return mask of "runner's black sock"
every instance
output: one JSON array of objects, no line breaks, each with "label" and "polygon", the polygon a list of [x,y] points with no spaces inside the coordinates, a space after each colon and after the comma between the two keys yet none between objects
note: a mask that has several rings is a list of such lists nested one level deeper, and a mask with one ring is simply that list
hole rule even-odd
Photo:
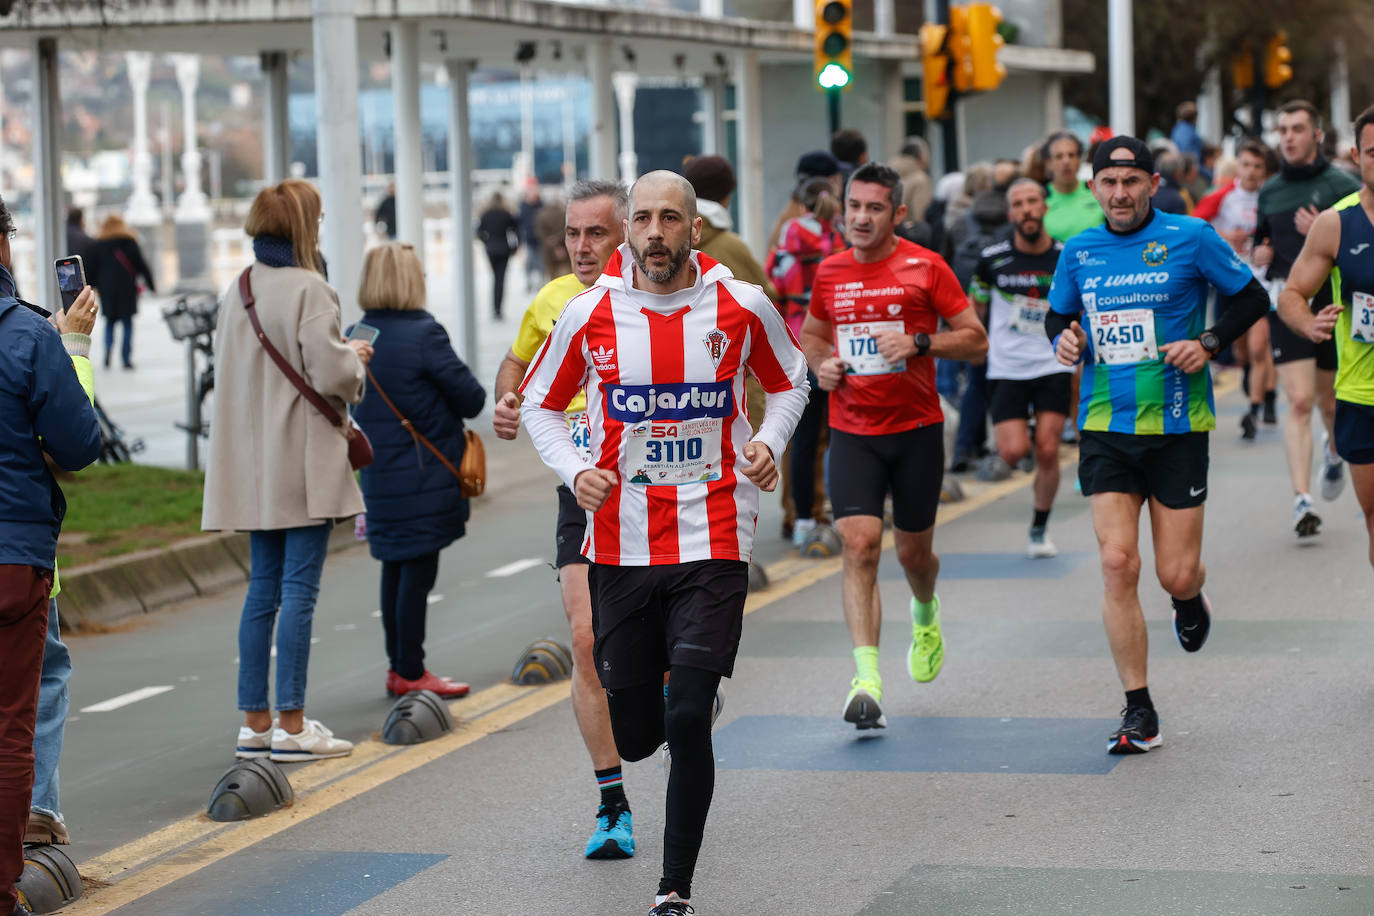
[{"label": "runner's black sock", "polygon": [[1147,686],[1134,690],[1126,691],[1125,695],[1127,707],[1142,707],[1152,710],[1154,709]]},{"label": "runner's black sock", "polygon": [[1205,608],[1201,593],[1190,599],[1171,598],[1173,606],[1180,617],[1187,621],[1197,620],[1205,614]]},{"label": "runner's black sock", "polygon": [[1032,528],[1042,528],[1046,527],[1049,515],[1051,510],[1047,509],[1046,510],[1034,509]]},{"label": "runner's black sock", "polygon": [[601,804],[607,807],[621,807],[629,811],[628,801],[623,790],[623,778],[621,765],[612,768],[601,770],[596,770],[595,773],[600,790]]},{"label": "runner's black sock", "polygon": [[1276,402],[1276,391],[1267,391],[1264,395],[1264,404],[1267,409],[1272,411]]},{"label": "runner's black sock", "polygon": [[1243,368],[1242,383],[1242,388],[1244,393],[1248,396],[1249,392],[1249,383],[1251,371],[1251,367],[1247,365]]},{"label": "runner's black sock", "polygon": [[1261,404],[1257,403],[1252,403],[1249,408],[1249,412],[1252,417],[1259,415],[1261,408]]}]

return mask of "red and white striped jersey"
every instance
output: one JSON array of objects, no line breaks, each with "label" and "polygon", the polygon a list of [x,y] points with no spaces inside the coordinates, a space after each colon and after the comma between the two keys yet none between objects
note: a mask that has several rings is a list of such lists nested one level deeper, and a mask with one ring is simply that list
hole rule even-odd
[{"label": "red and white striped jersey", "polygon": [[[582,553],[595,563],[624,566],[677,564],[710,559],[749,561],[757,518],[759,489],[742,474],[740,449],[752,438],[743,385],[747,368],[772,396],[763,425],[753,438],[767,445],[778,462],[807,398],[806,362],[774,305],[757,286],[735,279],[727,268],[700,252],[691,252],[697,278],[693,287],[665,296],[633,289],[634,260],[627,245],[621,245],[594,286],[570,300],[522,382],[525,422],[545,462],[570,485],[588,465],[577,457],[561,413],[585,385],[594,466],[617,473],[619,482],[601,509],[590,516]],[[540,423],[544,413],[557,417],[557,425]]]}]

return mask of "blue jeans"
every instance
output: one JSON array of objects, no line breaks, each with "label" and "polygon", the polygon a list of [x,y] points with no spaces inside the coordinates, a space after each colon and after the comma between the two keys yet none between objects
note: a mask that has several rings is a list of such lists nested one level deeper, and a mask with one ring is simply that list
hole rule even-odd
[{"label": "blue jeans", "polygon": [[331,521],[310,527],[250,532],[250,579],[239,626],[239,647],[238,708],[243,711],[268,711],[268,673],[274,624],[278,624],[276,636],[276,710],[303,710],[313,615],[332,525]]},{"label": "blue jeans", "polygon": [[69,708],[68,684],[73,669],[68,649],[60,638],[57,601],[51,598],[38,701],[34,744],[35,762],[35,779],[30,807],[61,821],[59,798],[58,764],[63,744],[65,724]]},{"label": "blue jeans", "polygon": [[970,365],[968,381],[959,407],[960,419],[956,439],[956,454],[965,457],[973,457],[985,443],[987,434],[987,393],[986,362],[976,365]]},{"label": "blue jeans", "polygon": [[120,354],[123,365],[128,368],[131,364],[132,332],[132,316],[116,319],[105,318],[105,366],[109,367],[114,347],[115,331],[116,325],[122,326],[123,331],[122,344]]},{"label": "blue jeans", "polygon": [[945,398],[953,405],[957,405],[960,398],[960,378],[968,365],[965,361],[946,359],[936,359],[936,383],[937,393]]}]

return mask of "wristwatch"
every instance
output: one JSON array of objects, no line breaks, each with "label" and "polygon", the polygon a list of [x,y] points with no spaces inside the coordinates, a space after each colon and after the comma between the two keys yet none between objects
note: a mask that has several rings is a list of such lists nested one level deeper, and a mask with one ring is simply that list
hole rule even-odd
[{"label": "wristwatch", "polygon": [[1221,344],[1218,337],[1213,331],[1206,330],[1197,338],[1202,347],[1207,350],[1210,356],[1215,356],[1221,348]]},{"label": "wristwatch", "polygon": [[921,357],[927,354],[931,346],[931,340],[930,335],[924,332],[920,332],[913,336],[914,343],[916,347],[916,356]]}]

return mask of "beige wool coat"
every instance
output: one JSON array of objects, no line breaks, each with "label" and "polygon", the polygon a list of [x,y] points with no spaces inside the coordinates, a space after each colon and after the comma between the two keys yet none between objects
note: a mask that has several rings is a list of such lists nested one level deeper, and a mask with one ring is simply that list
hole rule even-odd
[{"label": "beige wool coat", "polygon": [[[236,276],[221,302],[215,338],[215,386],[202,521],[203,530],[246,531],[303,527],[364,512],[363,498],[348,460],[346,439],[289,381],[259,343],[242,300]],[[342,341],[339,296],[318,273],[294,267],[273,268],[255,261],[249,274],[258,317],[266,336],[297,372],[346,417],[346,403],[358,403],[364,395],[365,370],[356,352]]]}]

